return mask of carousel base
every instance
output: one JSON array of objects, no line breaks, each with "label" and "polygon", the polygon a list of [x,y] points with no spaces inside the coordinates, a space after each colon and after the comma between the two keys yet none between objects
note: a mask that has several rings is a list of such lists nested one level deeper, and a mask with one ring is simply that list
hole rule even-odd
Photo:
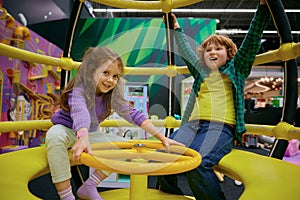
[{"label": "carousel base", "polygon": [[[166,193],[155,189],[147,189],[145,194],[141,194],[143,195],[139,198],[141,199],[148,200],[175,200],[173,199],[180,200],[195,200],[195,198],[190,196],[184,196]],[[122,189],[115,189],[103,192],[100,193],[101,197],[106,200],[117,200],[115,199],[122,200],[130,200],[130,190],[129,188],[126,188]]]}]

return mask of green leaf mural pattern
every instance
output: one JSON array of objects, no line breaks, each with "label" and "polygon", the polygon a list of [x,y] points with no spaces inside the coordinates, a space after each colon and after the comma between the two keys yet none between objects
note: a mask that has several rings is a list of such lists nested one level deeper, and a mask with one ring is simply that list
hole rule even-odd
[{"label": "green leaf mural pattern", "polygon": [[[165,26],[162,18],[89,18],[80,20],[78,24],[71,56],[76,60],[80,60],[85,49],[91,46],[103,45],[111,48],[120,54],[127,66],[132,67],[144,67],[167,67],[167,42]],[[207,36],[215,32],[216,27],[216,23],[214,19],[190,18],[192,19],[179,18],[178,20],[184,29],[187,35],[194,40],[194,44],[190,44],[193,46],[199,45]],[[179,57],[177,57],[175,65],[184,65]],[[157,75],[153,77],[150,76],[151,82],[159,79],[162,77]]]}]

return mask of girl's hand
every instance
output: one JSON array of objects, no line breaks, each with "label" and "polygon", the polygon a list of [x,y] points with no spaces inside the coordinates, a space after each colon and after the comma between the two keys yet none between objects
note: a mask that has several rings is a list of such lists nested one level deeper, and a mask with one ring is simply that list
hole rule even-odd
[{"label": "girl's hand", "polygon": [[174,140],[166,137],[164,137],[161,141],[164,146],[168,152],[169,150],[170,152],[170,145],[174,145],[185,146],[185,145]]},{"label": "girl's hand", "polygon": [[78,138],[76,142],[73,146],[71,150],[72,152],[72,159],[75,163],[79,163],[80,161],[80,157],[83,152],[85,152],[89,154],[92,154],[92,151],[90,146],[89,137],[88,135],[83,135],[79,138]]}]

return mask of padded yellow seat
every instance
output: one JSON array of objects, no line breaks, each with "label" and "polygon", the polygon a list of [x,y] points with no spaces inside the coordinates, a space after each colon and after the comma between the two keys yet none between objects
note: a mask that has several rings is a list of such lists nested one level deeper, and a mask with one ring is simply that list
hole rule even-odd
[{"label": "padded yellow seat", "polygon": [[[243,182],[245,190],[239,199],[244,200],[264,200],[268,199],[275,200],[283,200],[281,199],[295,200],[300,198],[299,181],[300,183],[300,167],[296,165],[277,159],[264,156],[249,152],[238,150],[232,150],[232,152],[225,156],[214,169],[236,180]],[[0,155],[0,193],[1,199],[13,200],[14,199],[24,199],[29,200],[40,199],[29,192],[28,187],[29,181],[34,179],[49,172],[46,156],[45,147],[36,147]],[[110,194],[104,192],[104,196],[110,196]],[[185,199],[189,197],[181,197]]]},{"label": "padded yellow seat", "polygon": [[224,174],[233,179],[240,181],[244,184],[244,191],[239,199],[242,200],[281,200],[285,199],[292,200],[300,200],[300,191],[299,187],[300,179],[300,167],[282,160],[260,155],[253,153],[235,149],[223,158],[215,168],[215,170]]},{"label": "padded yellow seat", "polygon": [[48,164],[46,156],[46,152],[45,147],[37,147],[8,153],[4,154],[0,154],[0,193],[1,199],[6,200],[19,200],[24,199],[28,200],[39,199],[39,198],[35,196],[29,191],[28,186],[29,181],[34,179],[49,172]]}]

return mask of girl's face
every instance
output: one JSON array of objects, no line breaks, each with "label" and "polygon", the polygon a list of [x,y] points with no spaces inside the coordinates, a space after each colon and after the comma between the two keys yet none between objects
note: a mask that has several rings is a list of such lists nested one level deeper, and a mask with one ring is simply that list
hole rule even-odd
[{"label": "girl's face", "polygon": [[204,60],[207,66],[211,69],[217,69],[224,65],[227,61],[228,60],[227,49],[222,45],[210,43],[206,48],[204,52]]},{"label": "girl's face", "polygon": [[96,92],[97,94],[106,93],[113,89],[116,85],[121,75],[121,70],[119,66],[119,62],[117,61],[111,62],[113,61],[107,61],[107,62],[103,64],[104,65],[100,67],[95,71],[94,78],[95,82],[97,86]]}]

